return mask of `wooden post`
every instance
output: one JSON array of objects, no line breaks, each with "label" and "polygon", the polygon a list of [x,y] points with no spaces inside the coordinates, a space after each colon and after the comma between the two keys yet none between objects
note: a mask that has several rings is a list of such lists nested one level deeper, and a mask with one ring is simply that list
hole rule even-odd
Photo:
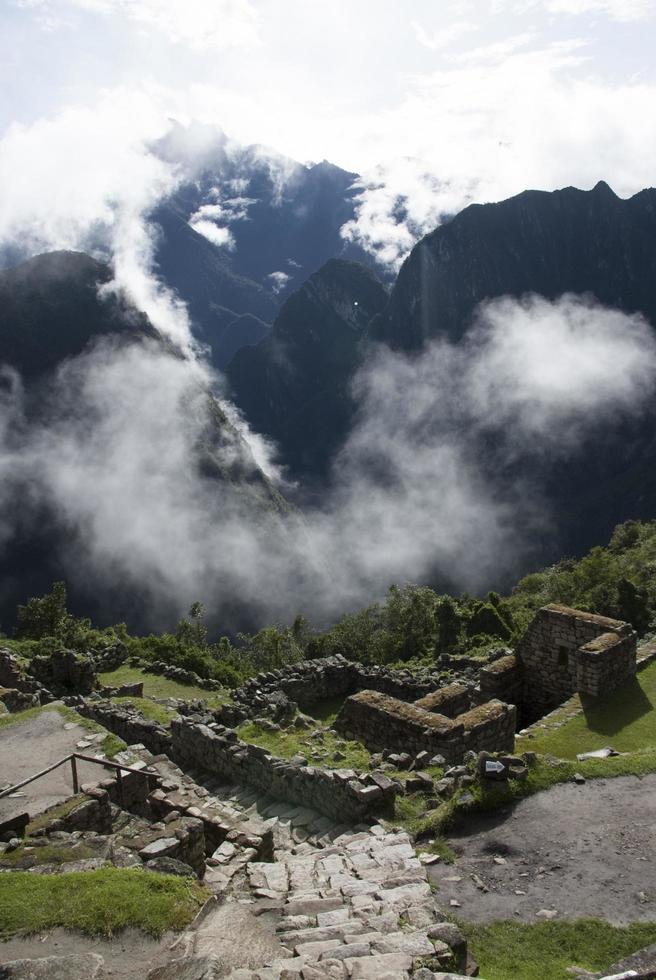
[{"label": "wooden post", "polygon": [[79,791],[79,786],[77,768],[76,760],[75,755],[72,755],[71,758],[72,779],[73,785],[73,791],[76,795]]},{"label": "wooden post", "polygon": [[116,770],[117,782],[117,786],[119,802],[122,809],[124,809],[124,800],[123,787],[122,776],[120,768]]}]

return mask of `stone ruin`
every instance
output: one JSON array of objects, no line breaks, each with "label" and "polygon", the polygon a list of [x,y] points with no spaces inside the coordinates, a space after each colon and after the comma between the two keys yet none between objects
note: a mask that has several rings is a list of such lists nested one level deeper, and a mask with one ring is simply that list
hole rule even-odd
[{"label": "stone ruin", "polygon": [[611,692],[631,681],[636,671],[637,636],[629,623],[570,608],[559,604],[549,604],[538,611],[514,653],[482,667],[479,676],[481,698],[502,698],[518,706],[521,724],[530,723],[561,704],[575,693],[595,697]]},{"label": "stone ruin", "polygon": [[[442,711],[448,710],[447,698],[431,695],[412,704],[374,691],[364,691],[347,698],[335,722],[335,728],[348,738],[360,740],[373,751],[390,750],[415,754],[425,751],[431,756],[441,756],[447,764],[460,763],[467,751],[513,751],[516,723],[516,711],[514,706],[495,700],[476,706],[471,706],[471,694],[468,699],[467,710],[452,717],[426,706],[434,700]],[[458,692],[457,700],[463,696]]]}]

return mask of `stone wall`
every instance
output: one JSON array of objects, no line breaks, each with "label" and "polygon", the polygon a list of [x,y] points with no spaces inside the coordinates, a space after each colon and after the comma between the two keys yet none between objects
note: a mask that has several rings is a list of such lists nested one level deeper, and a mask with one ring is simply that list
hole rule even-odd
[{"label": "stone wall", "polygon": [[138,761],[130,764],[131,769],[141,769],[141,773],[121,769],[120,775],[116,772],[109,778],[104,780],[99,784],[102,789],[106,791],[111,802],[119,807],[132,813],[149,819],[152,817],[151,794],[159,788],[159,782],[156,774],[146,771],[148,767],[143,763]]},{"label": "stone wall", "polygon": [[89,787],[77,797],[78,803],[73,808],[62,814],[62,804],[57,804],[47,809],[39,816],[39,820],[48,834],[59,830],[68,832],[92,830],[102,834],[110,833],[112,829],[111,804],[108,792],[101,787]]},{"label": "stone wall", "polygon": [[186,718],[171,721],[172,759],[183,768],[199,769],[229,782],[251,785],[273,797],[315,809],[339,821],[363,821],[374,815],[392,811],[397,786],[382,773],[359,777],[353,770],[324,770],[298,764],[272,756],[260,747],[242,742],[234,731],[216,723],[205,725]]},{"label": "stone wall", "polygon": [[97,681],[94,663],[90,657],[67,650],[58,650],[49,655],[41,655],[33,657],[29,666],[30,673],[49,690],[57,694],[67,693],[82,694],[91,693],[97,685]]},{"label": "stone wall", "polygon": [[523,700],[523,672],[521,663],[515,654],[511,654],[482,667],[479,673],[480,701],[499,699],[520,706]]},{"label": "stone wall", "polygon": [[[444,677],[442,671],[428,668],[414,673],[407,670],[394,670],[378,665],[365,665],[350,661],[338,654],[334,657],[303,661],[285,668],[259,674],[234,691],[232,697],[242,718],[255,717],[268,709],[272,696],[281,691],[289,698],[304,708],[322,700],[341,696],[345,697],[363,690],[374,690],[405,701],[414,701],[429,694],[442,684]],[[234,707],[226,706],[219,720],[231,724],[235,723]]]},{"label": "stone wall", "polygon": [[90,718],[117,735],[128,744],[142,743],[155,755],[163,753],[170,755],[171,737],[169,732],[157,722],[146,718],[139,712],[126,706],[116,705],[109,701],[93,701],[87,700],[78,706],[77,710],[84,716]]},{"label": "stone wall", "polygon": [[348,738],[357,738],[374,751],[386,749],[414,754],[425,751],[432,756],[441,755],[450,765],[459,762],[470,748],[476,751],[484,749],[495,751],[513,750],[516,718],[514,707],[495,700],[451,719],[445,716],[373,691],[363,691],[346,699],[334,726]]},{"label": "stone wall", "polygon": [[538,611],[517,648],[517,658],[521,665],[523,676],[522,700],[528,713],[537,716],[565,701],[575,692],[595,695],[614,690],[631,680],[635,673],[636,655],[636,635],[630,624],[552,603]]},{"label": "stone wall", "polygon": [[469,687],[459,682],[456,682],[445,686],[414,702],[416,707],[443,715],[449,718],[453,718],[472,708],[472,692]]},{"label": "stone wall", "polygon": [[170,731],[143,717],[137,710],[107,702],[87,702],[77,710],[116,734],[129,744],[140,743],[156,755],[165,754],[183,768],[204,770],[230,783],[249,784],[277,798],[313,808],[337,820],[352,819],[358,822],[374,815],[392,811],[396,786],[382,774],[360,777],[352,770],[324,770],[294,764],[271,755],[261,748],[241,741],[234,731],[215,722],[206,725],[193,718],[173,718]]}]

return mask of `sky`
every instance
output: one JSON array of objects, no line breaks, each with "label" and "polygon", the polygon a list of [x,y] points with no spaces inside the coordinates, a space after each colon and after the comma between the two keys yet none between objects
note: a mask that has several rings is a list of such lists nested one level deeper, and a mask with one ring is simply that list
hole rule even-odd
[{"label": "sky", "polygon": [[[10,237],[32,221],[35,197],[46,194],[52,222],[60,209],[68,225],[97,221],[126,196],[134,211],[167,189],[171,178],[144,156],[144,145],[166,131],[170,118],[218,125],[240,143],[263,143],[302,162],[326,159],[363,175],[361,208],[355,226],[344,231],[396,268],[418,236],[470,202],[502,199],[529,187],[549,189],[573,184],[587,189],[603,178],[623,197],[653,183],[656,154],[656,0],[409,0],[96,0],[2,0],[0,14],[0,180],[14,189],[13,200],[0,205],[0,237]],[[54,245],[66,243],[60,227],[50,236]],[[404,220],[398,220],[398,201],[404,202]]]}]

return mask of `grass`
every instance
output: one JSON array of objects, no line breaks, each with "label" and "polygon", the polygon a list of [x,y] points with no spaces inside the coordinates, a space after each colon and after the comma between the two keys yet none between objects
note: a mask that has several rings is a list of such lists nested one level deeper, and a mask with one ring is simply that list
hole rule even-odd
[{"label": "grass", "polygon": [[172,718],[176,716],[177,712],[175,710],[159,704],[146,698],[130,697],[117,697],[111,699],[114,704],[121,705],[128,705],[132,706],[136,709],[146,718],[157,722],[165,727],[169,726]]},{"label": "grass", "polygon": [[73,846],[61,844],[49,844],[33,847],[28,839],[24,844],[12,851],[0,855],[0,867],[15,868],[20,865],[25,868],[50,864],[61,864],[100,856],[98,851],[83,844]]},{"label": "grass", "polygon": [[123,750],[127,747],[125,742],[112,733],[108,733],[103,727],[94,721],[78,714],[73,708],[69,708],[62,705],[47,705],[27,709],[21,712],[0,716],[0,732],[6,728],[26,722],[38,716],[45,711],[57,711],[66,722],[74,723],[90,733],[96,734],[104,731],[105,735],[103,741],[93,745],[93,752],[100,751],[109,759],[113,758],[118,752]]},{"label": "grass", "polygon": [[576,966],[592,971],[605,970],[615,962],[656,941],[656,923],[638,923],[623,927],[617,927],[596,919],[584,919],[576,921],[553,921],[529,925],[511,921],[494,922],[486,925],[459,924],[467,938],[474,957],[479,964],[481,976],[491,980],[565,980],[567,967]]},{"label": "grass", "polygon": [[[300,753],[308,759],[308,764],[321,768],[346,768],[360,771],[372,769],[371,754],[360,742],[346,741],[318,725],[311,729],[300,729],[292,728],[288,730],[270,731],[253,722],[247,722],[237,730],[239,737],[245,741],[261,746],[274,755],[287,759]],[[324,738],[318,739],[309,737],[316,731],[321,731]],[[336,758],[336,754],[343,754],[345,758]]]},{"label": "grass", "polygon": [[581,697],[580,702],[584,712],[573,717],[568,717],[572,710],[571,706],[566,706],[549,721],[549,728],[537,731],[532,738],[516,737],[516,751],[532,750],[542,754],[550,754],[563,759],[574,759],[578,753],[599,749],[609,745],[621,752],[632,752],[650,746],[656,747],[656,661],[651,663],[636,675],[635,681],[608,697],[596,699]]},{"label": "grass", "polygon": [[112,936],[128,926],[138,928],[150,935],[159,936],[169,930],[182,930],[192,919],[210,893],[197,883],[180,877],[156,874],[139,869],[121,869],[110,867],[88,872],[75,872],[58,875],[42,875],[19,871],[0,875],[0,938],[6,939],[19,934],[28,934],[58,927],[79,931],[92,935]]},{"label": "grass", "polygon": [[145,672],[138,668],[124,665],[111,672],[105,672],[98,675],[101,683],[108,686],[115,687],[130,683],[143,682],[143,692],[145,697],[152,698],[173,698],[185,700],[200,699],[204,700],[210,708],[217,707],[227,702],[231,696],[227,688],[214,692],[192,685],[185,685],[162,676]]}]

